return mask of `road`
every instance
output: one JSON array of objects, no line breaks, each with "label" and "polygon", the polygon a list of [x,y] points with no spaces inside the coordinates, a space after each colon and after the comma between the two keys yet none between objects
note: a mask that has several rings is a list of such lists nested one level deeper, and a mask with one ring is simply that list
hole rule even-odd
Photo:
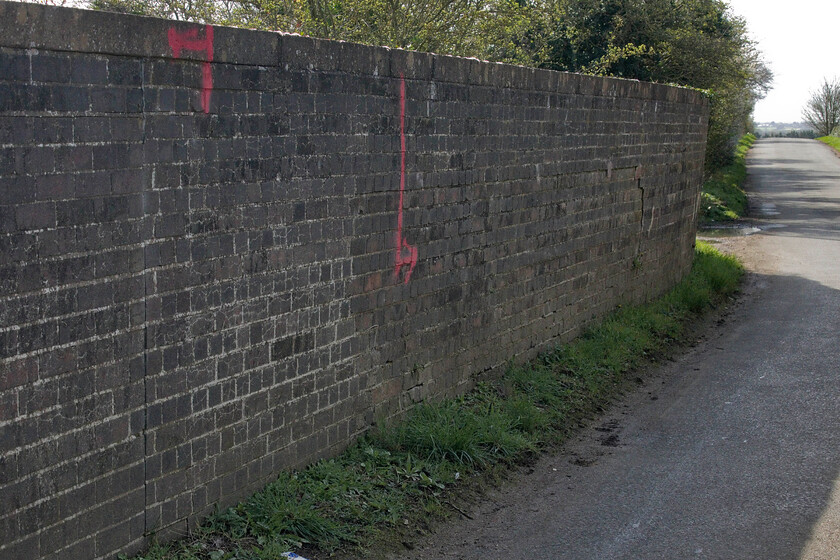
[{"label": "road", "polygon": [[751,271],[745,295],[727,319],[691,351],[654,373],[653,379],[555,456],[543,458],[532,471],[473,507],[471,520],[464,518],[443,528],[413,551],[397,556],[406,559],[635,559],[840,560],[840,161],[829,148],[814,141],[775,139],[759,141],[749,155],[751,204],[760,233],[724,242],[743,257]]}]

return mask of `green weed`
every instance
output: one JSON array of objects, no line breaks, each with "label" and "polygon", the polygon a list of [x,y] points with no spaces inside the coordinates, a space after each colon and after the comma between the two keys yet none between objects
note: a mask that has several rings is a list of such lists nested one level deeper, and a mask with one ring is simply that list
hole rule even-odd
[{"label": "green weed", "polygon": [[516,427],[523,424],[516,407],[510,408],[502,406],[500,400],[494,397],[471,401],[456,400],[435,404],[420,404],[405,421],[381,431],[377,441],[393,452],[411,454],[433,462],[449,461],[463,466],[480,467],[528,449],[531,444]]},{"label": "green weed", "polygon": [[378,427],[337,458],[321,461],[298,473],[284,473],[258,493],[234,507],[219,512],[207,519],[193,538],[168,545],[154,545],[136,560],[276,560],[283,551],[307,547],[330,552],[340,548],[355,556],[378,544],[400,542],[393,536],[452,511],[446,496],[470,477],[521,460],[562,441],[585,418],[600,410],[627,385],[627,374],[661,352],[665,346],[682,335],[686,321],[738,289],[743,269],[735,259],[721,254],[707,244],[698,242],[692,270],[685,280],[660,299],[643,306],[623,307],[573,342],[555,348],[527,364],[511,364],[500,379],[478,383],[472,392],[456,399],[418,405],[402,422]]},{"label": "green weed", "polygon": [[816,139],[830,146],[836,150],[840,152],[840,137],[834,136],[824,136]]},{"label": "green weed", "polygon": [[746,176],[746,155],[757,138],[751,134],[747,134],[739,140],[735,150],[733,163],[717,171],[704,183],[701,194],[701,204],[700,219],[705,222],[715,222],[733,220],[740,218],[745,214],[747,206],[747,198],[742,186]]}]

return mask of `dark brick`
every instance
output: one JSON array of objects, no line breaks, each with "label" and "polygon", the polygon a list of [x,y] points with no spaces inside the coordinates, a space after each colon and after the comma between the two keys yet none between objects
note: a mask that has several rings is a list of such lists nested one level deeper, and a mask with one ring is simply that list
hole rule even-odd
[{"label": "dark brick", "polygon": [[18,176],[0,178],[0,205],[9,205],[8,211],[13,212],[14,210],[13,206],[30,202],[34,202],[36,197],[36,190],[34,186],[35,181],[32,177]]},{"label": "dark brick", "polygon": [[88,55],[75,55],[71,57],[71,80],[73,83],[91,85],[108,83],[108,69],[107,60],[103,58],[95,58]]},{"label": "dark brick", "polygon": [[28,82],[30,79],[30,61],[29,57],[26,53],[15,50],[13,51],[0,51],[0,78],[4,81],[13,81]]},{"label": "dark brick", "polygon": [[108,169],[114,169],[124,167],[131,167],[138,162],[132,162],[130,158],[132,154],[132,146],[129,144],[110,144],[95,146],[92,148],[93,160],[93,167],[95,170]]},{"label": "dark brick", "polygon": [[123,58],[116,58],[112,57],[108,59],[108,82],[115,85],[130,86],[138,86],[142,84],[143,72],[143,68],[144,64],[142,60],[134,60]]},{"label": "dark brick", "polygon": [[92,169],[92,147],[84,145],[72,145],[70,146],[57,146],[54,153],[55,159],[55,171],[62,173],[80,171],[84,171]]},{"label": "dark brick", "polygon": [[271,352],[272,360],[280,360],[294,355],[295,337],[291,336],[276,341],[273,343]]},{"label": "dark brick", "polygon": [[60,55],[39,53],[32,56],[31,60],[32,74],[32,80],[36,82],[56,82],[69,83],[71,72],[70,56],[66,55]]},{"label": "dark brick", "polygon": [[100,197],[109,195],[111,192],[111,175],[106,171],[99,171],[90,173],[82,173],[75,175],[75,191],[77,196],[86,198],[91,197]]},{"label": "dark brick", "polygon": [[43,90],[43,99],[39,96],[34,96],[30,102],[34,106],[39,106],[43,105],[43,110],[49,109],[55,111],[80,113],[91,110],[91,93],[86,87],[78,86],[62,86],[55,86]]},{"label": "dark brick", "polygon": [[0,549],[0,553],[10,559],[27,558],[36,558],[40,555],[39,540],[38,534],[20,539],[16,542],[6,542],[6,548]]},{"label": "dark brick", "polygon": [[57,220],[58,226],[70,226],[93,223],[95,215],[95,205],[93,199],[80,199],[67,201],[57,206]]},{"label": "dark brick", "polygon": [[304,333],[300,335],[295,336],[294,343],[295,352],[300,353],[308,351],[314,349],[314,332],[310,331],[311,332]]},{"label": "dark brick", "polygon": [[158,217],[155,222],[154,234],[156,238],[160,238],[183,235],[186,229],[186,219],[184,215],[180,214],[170,214],[170,215]]},{"label": "dark brick", "polygon": [[140,118],[113,118],[108,120],[110,121],[110,140],[117,142],[139,142],[143,140],[143,120]]},{"label": "dark brick", "polygon": [[[388,417],[420,398],[457,394],[471,377],[515,355],[527,359],[545,344],[560,343],[621,302],[646,300],[677,280],[690,266],[694,203],[701,178],[707,105],[694,93],[618,80],[536,71],[435,55],[217,28],[210,115],[201,105],[204,52],[184,51],[176,61],[166,39],[171,22],[94,12],[67,20],[82,28],[99,17],[82,50],[71,39],[61,51],[0,49],[0,292],[0,398],[0,482],[16,522],[0,526],[0,536],[13,535],[0,554],[29,541],[44,550],[20,557],[87,558],[137,550],[147,529],[168,535],[185,527],[185,520],[258,486],[277,469],[300,466],[346,445],[378,416]],[[406,76],[406,182],[400,194],[400,76]],[[657,208],[657,220],[644,213],[634,172],[641,165],[646,208]],[[418,255],[409,277],[407,264],[395,275],[398,257],[407,258]],[[641,247],[646,266],[631,268]],[[52,13],[48,7],[26,6],[33,14]],[[641,218],[653,228],[639,237]],[[37,486],[28,472],[46,473]],[[40,531],[40,542],[27,540],[29,531]],[[662,150],[675,142],[686,150]]]},{"label": "dark brick", "polygon": [[50,173],[55,171],[55,149],[51,147],[42,146],[25,149],[23,153],[23,168],[27,174],[37,174]]},{"label": "dark brick", "polygon": [[112,139],[110,127],[111,123],[120,119],[110,119],[106,117],[83,116],[73,118],[75,142],[99,142]]},{"label": "dark brick", "polygon": [[34,189],[36,198],[40,200],[61,200],[71,198],[75,193],[73,177],[58,174],[56,175],[45,175],[36,177],[34,183]]},{"label": "dark brick", "polygon": [[[4,116],[0,114],[0,139],[0,144],[16,144],[22,146],[31,143],[34,139],[34,117],[16,116]],[[2,114],[2,108],[6,105],[0,105],[0,112]]]},{"label": "dark brick", "polygon": [[109,86],[90,88],[90,110],[96,113],[126,113],[127,109],[127,102],[126,89]]},{"label": "dark brick", "polygon": [[26,87],[20,84],[4,83],[0,82],[0,112],[6,112],[30,110],[39,110],[36,108],[29,107]]},{"label": "dark brick", "polygon": [[26,204],[18,205],[15,210],[15,219],[18,229],[23,230],[29,230],[42,229],[56,226],[56,207],[54,203],[50,202],[41,202],[43,203]]}]

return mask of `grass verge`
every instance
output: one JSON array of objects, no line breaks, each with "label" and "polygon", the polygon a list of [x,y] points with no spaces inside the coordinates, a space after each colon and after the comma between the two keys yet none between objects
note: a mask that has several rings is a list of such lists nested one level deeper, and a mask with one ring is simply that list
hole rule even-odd
[{"label": "grass verge", "polygon": [[702,189],[700,219],[705,223],[737,220],[745,214],[747,206],[747,198],[742,186],[746,176],[746,155],[757,138],[751,134],[746,134],[739,141],[735,150],[733,163],[715,172],[704,184]]},{"label": "grass verge", "polygon": [[527,460],[563,441],[583,420],[602,409],[628,385],[629,373],[681,338],[688,323],[738,289],[743,271],[739,262],[698,241],[693,267],[687,278],[663,297],[646,305],[622,308],[570,344],[559,346],[530,363],[510,366],[499,379],[479,383],[473,392],[457,399],[420,405],[400,424],[382,427],[369,434],[337,458],[321,461],[298,473],[284,473],[258,493],[238,505],[211,516],[190,538],[166,545],[155,545],[136,560],[277,560],[284,551],[297,550],[304,555],[322,556],[336,551],[356,558],[382,543],[398,543],[431,520],[458,509],[450,500],[481,477]]},{"label": "grass verge", "polygon": [[840,152],[840,137],[834,136],[824,136],[816,139],[830,146],[839,152]]}]

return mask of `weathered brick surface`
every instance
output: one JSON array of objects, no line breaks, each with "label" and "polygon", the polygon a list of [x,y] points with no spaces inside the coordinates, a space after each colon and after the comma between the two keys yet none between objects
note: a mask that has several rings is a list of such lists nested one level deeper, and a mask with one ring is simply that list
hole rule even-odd
[{"label": "weathered brick surface", "polygon": [[683,275],[690,263],[707,122],[707,104],[695,92],[645,83],[565,74],[426,54],[110,14],[0,2],[0,527],[0,558],[101,558],[141,547],[150,533],[177,534],[218,503],[227,504],[263,484],[280,469],[297,467],[339,450],[380,416],[399,414],[418,400],[458,393],[468,388],[473,375],[567,339],[618,304],[657,296]]}]

